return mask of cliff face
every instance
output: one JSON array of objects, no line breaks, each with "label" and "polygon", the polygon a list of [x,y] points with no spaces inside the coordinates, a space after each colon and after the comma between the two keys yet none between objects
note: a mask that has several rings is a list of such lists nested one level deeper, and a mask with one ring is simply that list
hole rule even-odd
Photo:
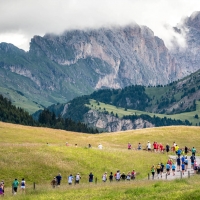
[{"label": "cliff face", "polygon": [[147,121],[142,119],[138,119],[134,121],[122,119],[116,117],[111,115],[101,113],[95,110],[89,110],[84,116],[84,123],[85,123],[90,126],[99,128],[104,130],[107,132],[113,132],[129,130],[134,129],[141,129],[145,127],[147,128],[150,127],[154,127],[154,125]]},{"label": "cliff face", "polygon": [[103,28],[98,30],[76,31],[67,31],[61,36],[46,35],[43,37],[34,37],[31,42],[31,49],[29,51],[37,55],[44,55],[58,64],[66,68],[76,63],[80,60],[90,58],[96,58],[103,61],[109,65],[110,70],[106,72],[102,72],[100,65],[94,69],[95,73],[99,76],[96,84],[95,85],[95,90],[103,87],[114,88],[121,88],[133,84],[152,85],[161,84],[165,84],[175,79],[178,71],[173,58],[170,55],[162,40],[154,36],[153,32],[147,27],[135,24],[125,27],[114,27],[109,29]]},{"label": "cliff face", "polygon": [[176,67],[177,65],[179,69],[180,67],[179,76],[183,77],[200,69],[200,18],[200,12],[195,12],[189,17],[185,18],[183,22],[176,27],[174,28],[177,32],[177,34],[181,35],[185,38],[186,44],[185,48],[180,48],[174,41],[174,49],[170,52],[173,57],[175,57],[176,61]]},{"label": "cliff face", "polygon": [[67,31],[61,35],[48,34],[43,37],[38,36],[34,36],[30,44],[30,52],[25,52],[10,44],[0,43],[0,86],[4,88],[8,88],[16,90],[23,93],[27,98],[39,103],[44,106],[48,106],[57,102],[64,103],[78,96],[91,93],[96,89],[105,88],[122,88],[126,86],[134,84],[143,85],[162,85],[181,78],[199,69],[200,55],[200,14],[197,12],[185,20],[182,26],[175,29],[180,34],[185,34],[187,44],[187,48],[181,50],[174,42],[174,49],[169,51],[162,40],[154,35],[154,33],[147,27],[134,24],[124,27],[117,27],[103,28],[96,30],[81,30]]}]

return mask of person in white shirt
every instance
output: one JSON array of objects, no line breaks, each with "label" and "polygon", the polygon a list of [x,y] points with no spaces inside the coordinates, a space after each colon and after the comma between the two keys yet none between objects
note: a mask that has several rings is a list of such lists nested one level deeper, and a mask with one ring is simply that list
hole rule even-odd
[{"label": "person in white shirt", "polygon": [[120,171],[121,170],[118,170],[116,176],[116,180],[119,181],[120,181],[121,176]]},{"label": "person in white shirt", "polygon": [[103,148],[102,144],[99,144],[98,147],[99,149],[103,149]]},{"label": "person in white shirt", "polygon": [[79,182],[81,178],[80,174],[78,172],[77,175],[75,177],[75,184],[79,184]]},{"label": "person in white shirt", "polygon": [[71,173],[69,177],[68,175],[68,184],[71,185],[72,185],[73,177]]},{"label": "person in white shirt", "polygon": [[147,147],[148,151],[151,151],[151,144],[148,140]]},{"label": "person in white shirt", "polygon": [[105,172],[102,177],[102,181],[105,182],[107,181],[107,172]]}]

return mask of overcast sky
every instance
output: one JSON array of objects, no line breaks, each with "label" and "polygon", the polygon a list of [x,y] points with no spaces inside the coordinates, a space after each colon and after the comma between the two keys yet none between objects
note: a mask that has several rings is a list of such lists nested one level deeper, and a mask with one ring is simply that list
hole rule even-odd
[{"label": "overcast sky", "polygon": [[[140,25],[145,25],[152,29],[156,35],[163,39],[168,47],[170,48],[170,41],[174,34],[169,28],[171,26],[176,26],[176,24],[180,22],[183,17],[190,16],[195,11],[200,11],[200,0],[0,0],[0,42],[6,42],[11,43],[25,50],[29,50],[29,42],[34,35],[38,35],[42,36],[46,33],[61,33],[65,30],[75,29],[94,28],[111,25],[126,25],[135,22]],[[179,42],[183,44],[182,37]]]}]

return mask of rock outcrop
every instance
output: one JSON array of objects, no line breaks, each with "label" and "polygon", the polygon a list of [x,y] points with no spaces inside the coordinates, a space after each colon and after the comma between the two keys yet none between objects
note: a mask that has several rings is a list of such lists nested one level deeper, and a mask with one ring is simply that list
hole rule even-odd
[{"label": "rock outcrop", "polygon": [[129,130],[134,129],[140,129],[144,128],[153,127],[155,126],[151,123],[147,121],[142,119],[138,119],[134,121],[131,120],[121,119],[117,117],[107,114],[102,113],[95,110],[89,110],[84,116],[84,123],[85,123],[90,126],[99,128],[107,132],[112,132]]}]

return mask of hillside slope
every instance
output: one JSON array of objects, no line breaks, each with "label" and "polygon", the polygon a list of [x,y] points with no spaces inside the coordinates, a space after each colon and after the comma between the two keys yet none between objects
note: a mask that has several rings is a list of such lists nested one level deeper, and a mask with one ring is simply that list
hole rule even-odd
[{"label": "hillside slope", "polygon": [[[75,174],[78,172],[82,175],[81,183],[88,183],[88,174],[91,170],[100,181],[101,179],[102,173],[112,171],[114,172],[119,169],[126,172],[126,173],[134,168],[138,173],[137,179],[142,179],[146,177],[152,164],[160,162],[165,162],[169,157],[165,154],[157,154],[153,156],[149,156],[149,153],[145,151],[127,151],[127,145],[129,141],[131,143],[133,148],[137,148],[139,141],[142,145],[142,149],[146,147],[147,141],[153,142],[154,141],[161,142],[164,146],[168,142],[171,146],[175,140],[180,147],[189,146],[191,149],[194,145],[198,152],[200,151],[199,140],[200,140],[199,127],[187,127],[183,126],[175,127],[167,127],[155,128],[122,132],[98,134],[95,135],[70,132],[59,130],[44,128],[40,128],[16,125],[0,122],[0,130],[1,138],[0,143],[1,147],[0,151],[1,155],[0,165],[2,172],[1,178],[7,183],[10,183],[13,179],[13,177],[24,177],[28,184],[35,182],[38,184],[49,184],[50,180],[59,172],[63,174],[63,184],[67,184],[67,177],[70,173]],[[100,142],[103,146],[103,150],[99,150],[97,147]],[[92,149],[87,149],[89,142],[92,146]],[[125,159],[134,155],[134,159]],[[67,141],[69,146],[65,146]]]},{"label": "hillside slope", "polygon": [[159,85],[156,87],[147,87],[136,85],[129,86],[122,89],[105,89],[96,91],[91,94],[76,98],[64,104],[58,104],[48,107],[49,110],[53,112],[58,116],[71,118],[76,121],[81,121],[91,126],[100,128],[109,132],[116,131],[134,129],[157,126],[170,125],[188,125],[192,123],[194,125],[200,125],[199,115],[200,116],[200,106],[199,102],[200,96],[200,69],[198,71],[178,81],[173,82],[165,86]]}]

